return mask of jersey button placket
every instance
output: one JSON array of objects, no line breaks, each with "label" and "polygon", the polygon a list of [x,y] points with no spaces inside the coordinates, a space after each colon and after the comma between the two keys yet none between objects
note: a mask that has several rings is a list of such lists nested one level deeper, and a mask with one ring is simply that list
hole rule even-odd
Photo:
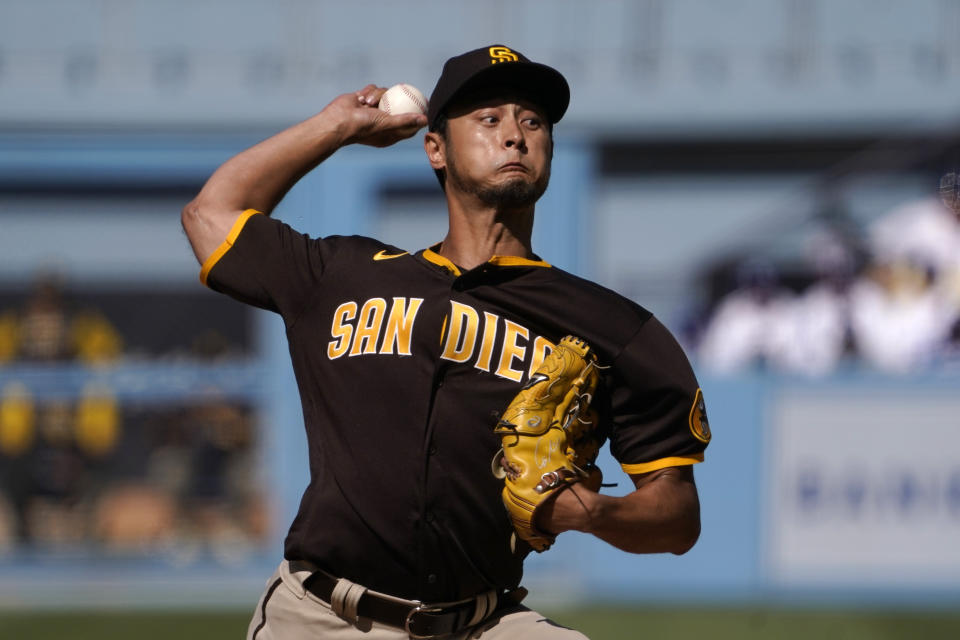
[{"label": "jersey button placket", "polygon": [[[440,359],[438,352],[435,364],[433,383],[433,398],[431,402],[431,414],[428,418],[426,437],[426,446],[423,451],[424,459],[424,472],[421,488],[422,494],[419,517],[417,521],[418,537],[420,541],[418,548],[418,561],[421,584],[435,586],[439,581],[438,574],[435,567],[430,567],[435,551],[431,552],[432,546],[435,542],[432,525],[437,521],[431,505],[435,497],[431,495],[426,479],[430,474],[429,468],[431,464],[430,459],[437,455],[437,446],[433,443],[432,422],[434,418],[433,414],[444,385],[446,370],[450,363]],[[447,300],[453,299],[452,293],[458,289],[458,282],[462,279],[456,278],[449,283],[450,289],[446,296]],[[445,337],[441,334],[441,342]],[[448,303],[445,311],[450,308]]]}]

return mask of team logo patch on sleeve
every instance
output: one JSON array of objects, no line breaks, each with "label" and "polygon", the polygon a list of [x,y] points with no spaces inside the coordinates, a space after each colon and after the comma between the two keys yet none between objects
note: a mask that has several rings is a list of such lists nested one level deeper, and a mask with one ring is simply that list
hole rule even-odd
[{"label": "team logo patch on sleeve", "polygon": [[692,434],[700,441],[707,443],[711,440],[711,433],[705,407],[702,391],[698,387],[689,416],[689,424]]}]

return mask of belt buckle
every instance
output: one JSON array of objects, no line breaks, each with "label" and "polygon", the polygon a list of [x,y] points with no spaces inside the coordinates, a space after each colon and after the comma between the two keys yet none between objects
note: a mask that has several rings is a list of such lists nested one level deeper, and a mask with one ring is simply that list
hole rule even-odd
[{"label": "belt buckle", "polygon": [[412,639],[417,640],[432,638],[434,634],[424,635],[416,635],[410,628],[414,616],[419,613],[436,613],[442,611],[442,607],[426,605],[423,603],[418,603],[416,607],[412,608],[407,615],[404,624],[404,630]]}]

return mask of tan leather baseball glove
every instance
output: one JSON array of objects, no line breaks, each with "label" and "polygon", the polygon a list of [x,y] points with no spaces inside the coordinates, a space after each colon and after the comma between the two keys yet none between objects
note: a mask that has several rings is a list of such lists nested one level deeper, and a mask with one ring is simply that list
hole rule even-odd
[{"label": "tan leather baseball glove", "polygon": [[563,488],[582,481],[594,492],[600,488],[602,474],[594,463],[605,438],[598,429],[596,412],[588,409],[598,382],[596,357],[588,345],[579,338],[568,336],[563,338],[506,408],[495,429],[495,433],[501,436],[502,449],[495,456],[492,467],[495,476],[505,479],[502,498],[513,523],[516,534],[538,552],[548,549],[555,539],[554,535],[537,529],[534,523],[538,508],[549,500],[554,499]]}]

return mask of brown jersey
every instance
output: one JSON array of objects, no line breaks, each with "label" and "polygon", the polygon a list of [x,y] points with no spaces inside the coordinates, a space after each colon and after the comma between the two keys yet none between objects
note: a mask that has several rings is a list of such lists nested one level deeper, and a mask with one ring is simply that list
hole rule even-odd
[{"label": "brown jersey", "polygon": [[453,600],[519,584],[526,544],[511,552],[512,526],[501,501],[502,482],[492,475],[489,465],[501,442],[493,432],[499,415],[557,341],[569,333],[581,337],[594,348],[604,369],[597,401],[613,455],[629,474],[701,462],[710,434],[699,386],[682,350],[666,328],[646,310],[618,294],[537,260],[496,256],[472,270],[463,270],[430,249],[412,254],[364,236],[310,238],[273,219],[249,210],[238,220],[225,243],[205,262],[200,277],[208,286],[244,302],[277,312],[283,317],[301,399],[309,450],[310,480],[285,543],[285,558],[310,560],[332,573],[384,593],[431,602]]}]

